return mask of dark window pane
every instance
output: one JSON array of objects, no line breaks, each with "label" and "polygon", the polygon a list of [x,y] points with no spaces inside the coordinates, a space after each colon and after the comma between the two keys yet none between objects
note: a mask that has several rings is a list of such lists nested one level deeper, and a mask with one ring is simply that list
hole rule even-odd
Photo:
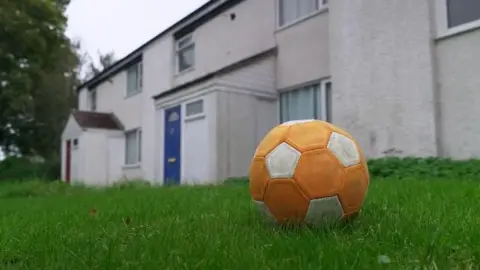
[{"label": "dark window pane", "polygon": [[447,0],[447,10],[448,26],[449,28],[457,26],[473,21],[480,19],[480,0]]},{"label": "dark window pane", "polygon": [[190,116],[203,113],[203,100],[199,100],[190,103],[186,105],[186,115],[187,117]]},{"label": "dark window pane", "polygon": [[192,44],[178,52],[178,71],[180,72],[190,68],[193,67],[194,63],[194,45]]},{"label": "dark window pane", "polygon": [[326,99],[326,121],[331,123],[332,121],[332,98],[331,89],[332,87],[331,82],[327,82],[325,85]]}]

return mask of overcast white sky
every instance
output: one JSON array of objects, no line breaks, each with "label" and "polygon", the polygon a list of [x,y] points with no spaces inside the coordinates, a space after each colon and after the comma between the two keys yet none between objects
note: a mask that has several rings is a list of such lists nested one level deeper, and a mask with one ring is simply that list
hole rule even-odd
[{"label": "overcast white sky", "polygon": [[88,51],[93,58],[96,59],[98,50],[105,53],[111,50],[115,51],[116,59],[120,59],[141,45],[145,42],[173,24],[203,4],[208,0],[177,0],[173,1],[161,0],[72,0],[67,10],[68,22],[67,35],[71,38],[80,39],[83,45],[83,50]]}]

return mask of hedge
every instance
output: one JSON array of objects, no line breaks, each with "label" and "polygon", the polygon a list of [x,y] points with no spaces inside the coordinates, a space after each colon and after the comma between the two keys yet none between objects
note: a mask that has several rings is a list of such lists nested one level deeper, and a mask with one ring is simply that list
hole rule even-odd
[{"label": "hedge", "polygon": [[0,181],[9,181],[13,180],[20,181],[36,179],[37,180],[56,180],[60,178],[60,172],[61,168],[60,162],[51,161],[41,162],[33,162],[27,158],[15,157],[9,157],[0,162]]},{"label": "hedge", "polygon": [[439,178],[462,179],[473,179],[480,178],[480,160],[476,159],[464,160],[453,160],[445,158],[417,158],[409,157],[405,158],[389,157],[388,158],[374,159],[368,161],[369,172],[372,178],[417,178],[422,179]]},{"label": "hedge", "polygon": [[[401,179],[405,178],[426,179],[480,179],[480,160],[476,159],[464,160],[453,160],[445,158],[422,158],[408,157],[404,158],[394,157],[385,157],[387,158],[372,159],[367,161],[371,179],[390,179],[394,178]],[[248,178],[233,178],[229,179],[232,183],[248,181]]]},{"label": "hedge", "polygon": [[[480,178],[480,160],[475,159],[458,161],[444,158],[417,158],[409,157],[405,158],[389,157],[388,158],[374,159],[368,161],[369,172],[372,178],[413,178],[424,179],[439,178],[462,179],[473,179]],[[10,157],[0,162],[0,181],[9,180],[14,180],[19,181],[35,179],[40,180],[56,180],[60,178],[60,162],[49,161],[42,163],[32,162],[27,158]],[[245,180],[245,178],[231,179],[235,182]]]}]

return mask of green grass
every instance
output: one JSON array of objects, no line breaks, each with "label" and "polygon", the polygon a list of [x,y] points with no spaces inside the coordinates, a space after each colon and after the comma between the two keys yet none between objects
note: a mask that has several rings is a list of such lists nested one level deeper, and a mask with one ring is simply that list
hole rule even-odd
[{"label": "green grass", "polygon": [[[25,183],[21,184],[0,184],[0,269],[219,269],[412,269],[421,267],[432,269],[478,269],[480,262],[480,182],[464,180],[427,180],[405,179],[377,180],[373,179],[362,214],[352,223],[347,226],[325,230],[300,228],[287,230],[266,225],[260,220],[251,203],[247,185],[238,183],[214,187],[178,187],[154,188],[143,186],[122,189],[90,190],[80,187],[69,188],[58,184]],[[93,208],[97,211],[95,215],[90,213]]]}]

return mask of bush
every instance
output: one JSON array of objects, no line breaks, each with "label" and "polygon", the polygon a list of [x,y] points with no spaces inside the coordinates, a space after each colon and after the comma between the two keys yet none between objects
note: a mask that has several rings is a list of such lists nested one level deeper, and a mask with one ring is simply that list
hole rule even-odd
[{"label": "bush", "polygon": [[[408,157],[404,158],[394,157],[385,157],[387,158],[371,159],[367,161],[371,178],[396,178],[401,179],[405,178],[426,179],[436,179],[440,178],[447,179],[473,179],[480,178],[480,160],[475,159],[465,160],[453,160],[445,158],[422,158]],[[248,182],[248,177],[243,178],[234,178],[228,179],[227,183],[232,184],[244,182]]]},{"label": "bush", "polygon": [[0,199],[5,198],[39,197],[61,195],[63,196],[68,195],[79,194],[86,191],[91,192],[95,190],[81,185],[69,185],[62,181],[57,180],[57,181],[33,180],[29,180],[27,181],[3,181],[0,185]]},{"label": "bush", "polygon": [[134,179],[132,180],[124,180],[117,182],[116,181],[113,185],[113,188],[121,190],[128,189],[139,189],[152,186],[151,183],[145,180],[139,179]]},{"label": "bush", "polygon": [[27,158],[19,157],[9,157],[4,160],[0,162],[0,181],[11,180],[20,181],[36,179],[39,180],[54,180],[60,178],[60,163],[55,161],[35,162]]},{"label": "bush", "polygon": [[422,179],[423,178],[448,178],[453,179],[480,178],[480,160],[473,159],[469,160],[454,160],[443,158],[419,158],[409,157],[405,158],[389,157],[388,158],[374,159],[368,161],[368,165],[371,176],[377,178],[406,178],[406,177]]}]

